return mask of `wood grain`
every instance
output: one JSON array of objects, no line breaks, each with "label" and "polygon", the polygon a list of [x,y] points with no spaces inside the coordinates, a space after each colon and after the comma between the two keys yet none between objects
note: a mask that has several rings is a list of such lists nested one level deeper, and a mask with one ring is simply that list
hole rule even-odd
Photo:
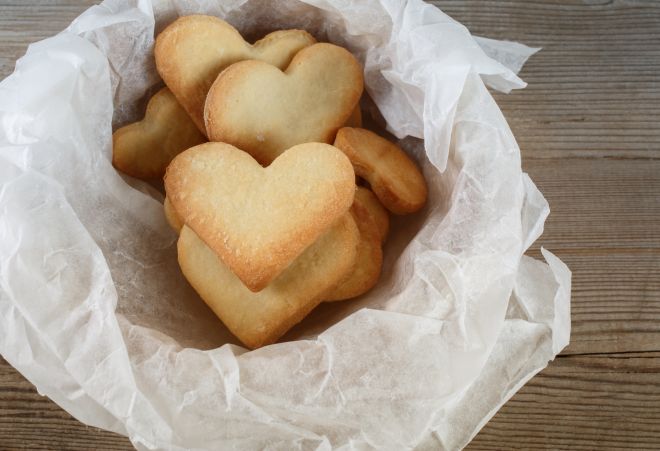
[{"label": "wood grain", "polygon": [[33,385],[26,380],[4,360],[0,356],[0,450],[89,450],[93,449],[119,451],[134,449],[126,438],[104,430],[83,425],[47,398],[39,395]]},{"label": "wood grain", "polygon": [[545,370],[530,381],[501,409],[495,417],[468,446],[468,450],[537,449],[559,449],[582,450],[607,449],[658,449],[660,440],[660,352],[600,355],[568,356],[557,359]]},{"label": "wood grain", "polygon": [[[495,94],[517,138],[523,152],[523,166],[549,200],[552,211],[543,236],[529,253],[538,257],[541,244],[560,256],[573,271],[572,340],[566,351],[517,393],[482,430],[468,448],[475,450],[525,449],[660,449],[660,226],[660,44],[660,2],[636,0],[542,0],[524,1],[445,0],[436,3],[448,14],[467,25],[474,34],[523,42],[544,49],[532,58],[521,74],[529,88],[507,95]],[[123,450],[133,449],[125,438],[82,425],[46,398],[39,396],[30,383],[0,358],[0,449]],[[83,0],[0,1],[0,78],[9,74],[29,43],[52,35],[66,27],[71,20],[95,1]]]},{"label": "wood grain", "polygon": [[13,71],[16,60],[24,54],[29,44],[49,37],[62,31],[83,11],[98,2],[91,0],[44,0],[32,1],[16,0],[12,1],[0,0],[0,79],[4,78]]},{"label": "wood grain", "polygon": [[437,1],[446,13],[467,25],[474,34],[496,38],[521,41],[528,45],[543,48],[524,69],[521,77],[530,84],[524,91],[496,96],[517,138],[526,158],[565,158],[569,157],[604,158],[660,158],[660,127],[654,126],[660,118],[660,79],[657,74],[660,67],[660,2],[620,0],[612,1],[541,0],[523,1],[471,1]]},{"label": "wood grain", "polygon": [[[660,213],[660,160],[641,161],[637,160],[573,159],[529,159],[524,162],[524,167],[548,199],[552,212],[546,224],[546,231],[534,248],[542,245],[554,252],[573,270],[572,327],[571,343],[562,353],[653,351],[660,350],[660,228],[657,224]],[[533,256],[540,257],[540,253],[532,252]]]}]

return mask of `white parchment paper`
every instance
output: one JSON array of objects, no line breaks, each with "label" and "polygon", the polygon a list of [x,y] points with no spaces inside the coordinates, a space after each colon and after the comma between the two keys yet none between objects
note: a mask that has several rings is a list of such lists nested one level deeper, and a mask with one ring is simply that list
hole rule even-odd
[{"label": "white parchment paper", "polygon": [[[549,208],[542,195],[521,169],[519,147],[484,83],[503,91],[525,86],[515,73],[535,50],[519,44],[472,37],[465,27],[420,0],[283,0],[275,3],[262,0],[108,0],[86,11],[63,33],[30,46],[13,74],[0,84],[0,353],[41,391],[83,422],[127,435],[138,449],[206,450],[227,449],[455,449],[465,445],[512,394],[568,344],[570,325],[570,271],[545,249],[546,264],[522,255],[541,234]],[[364,65],[367,90],[394,135],[423,168],[430,189],[428,206],[417,215],[394,219],[381,281],[373,291],[357,300],[322,306],[286,336],[284,342],[247,353],[185,283],[176,263],[175,236],[164,221],[160,194],[145,184],[121,176],[111,167],[111,127],[139,118],[147,96],[160,83],[153,64],[153,36],[180,14],[209,13],[223,17],[252,39],[278,28],[305,27],[318,38],[347,46]]]}]

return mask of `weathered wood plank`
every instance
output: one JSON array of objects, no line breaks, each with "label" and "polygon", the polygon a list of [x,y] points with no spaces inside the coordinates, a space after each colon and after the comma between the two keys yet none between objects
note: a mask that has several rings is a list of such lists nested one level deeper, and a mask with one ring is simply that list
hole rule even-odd
[{"label": "weathered wood plank", "polygon": [[33,450],[82,450],[101,449],[110,451],[133,450],[132,446],[126,438],[110,432],[83,425],[47,398],[39,395],[33,385],[25,379],[4,360],[0,356],[0,450],[28,449]]},{"label": "weathered wood plank", "polygon": [[451,16],[467,25],[473,33],[501,39],[518,40],[531,46],[544,47],[523,71],[522,78],[530,84],[524,91],[495,96],[506,115],[526,158],[606,157],[629,158],[660,158],[660,128],[656,125],[660,120],[660,78],[657,74],[660,66],[660,2],[634,1],[483,1],[471,0],[434,2]]},{"label": "weathered wood plank", "polygon": [[606,449],[658,449],[660,440],[660,352],[601,355],[568,356],[560,357],[527,384],[505,405],[468,446],[468,450],[537,449],[560,449],[583,450]]},{"label": "weathered wood plank", "polygon": [[559,255],[573,271],[572,316],[572,331],[571,344],[563,353],[650,351],[660,350],[660,228],[657,224],[660,219],[660,161],[593,159],[527,159],[523,165],[549,201],[552,210],[544,234],[535,245],[535,249],[542,245]]},{"label": "weathered wood plank", "polygon": [[4,78],[12,72],[15,66],[15,61],[24,54],[29,44],[49,37],[63,30],[83,11],[98,2],[93,0],[63,0],[51,1],[47,0],[29,1],[10,1],[2,0],[0,4],[0,79]]},{"label": "weathered wood plank", "polygon": [[660,160],[563,159],[541,160],[530,159],[523,162],[523,169],[527,171],[544,194],[550,204],[552,211],[546,223],[546,233],[540,240],[547,247],[558,251],[588,249],[598,253],[606,252],[611,249],[640,251],[657,255],[660,251],[660,229],[657,225],[660,215]]}]

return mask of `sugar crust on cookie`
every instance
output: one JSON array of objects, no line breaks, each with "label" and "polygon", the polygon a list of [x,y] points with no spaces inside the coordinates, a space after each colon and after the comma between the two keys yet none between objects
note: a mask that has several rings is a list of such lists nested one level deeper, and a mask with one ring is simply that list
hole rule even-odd
[{"label": "sugar crust on cookie", "polygon": [[187,226],[183,227],[178,243],[178,260],[185,277],[202,298],[230,330],[235,335],[250,349],[273,343],[290,328],[301,320],[317,305],[322,301],[323,294],[345,276],[352,267],[356,256],[359,232],[350,214],[346,214],[328,230],[262,291],[256,293],[249,291],[205,243]]},{"label": "sugar crust on cookie", "polygon": [[319,143],[308,143],[292,147],[267,168],[263,168],[248,154],[226,143],[207,143],[188,150],[177,157],[168,168],[165,180],[167,196],[175,211],[251,290],[260,291],[281,272],[331,225],[349,209],[355,195],[355,176],[349,160],[339,151],[330,145]]}]

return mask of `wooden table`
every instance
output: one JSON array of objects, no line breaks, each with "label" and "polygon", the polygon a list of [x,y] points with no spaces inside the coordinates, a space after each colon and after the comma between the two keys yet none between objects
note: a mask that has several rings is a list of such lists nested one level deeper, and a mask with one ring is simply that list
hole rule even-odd
[{"label": "wooden table", "polygon": [[[552,209],[545,233],[529,254],[538,257],[540,244],[553,251],[573,269],[572,335],[570,344],[561,355],[508,402],[470,444],[469,449],[531,449],[660,448],[660,2],[633,0],[473,1],[437,1],[449,15],[466,24],[474,34],[519,41],[544,48],[523,70],[521,76],[530,84],[526,90],[496,97],[520,143],[524,167],[546,196]],[[33,386],[0,358],[0,449],[105,450],[132,450],[128,439],[80,424],[52,402],[38,395]],[[55,34],[95,1],[87,0],[0,0],[0,79],[9,74],[29,43]]]}]

